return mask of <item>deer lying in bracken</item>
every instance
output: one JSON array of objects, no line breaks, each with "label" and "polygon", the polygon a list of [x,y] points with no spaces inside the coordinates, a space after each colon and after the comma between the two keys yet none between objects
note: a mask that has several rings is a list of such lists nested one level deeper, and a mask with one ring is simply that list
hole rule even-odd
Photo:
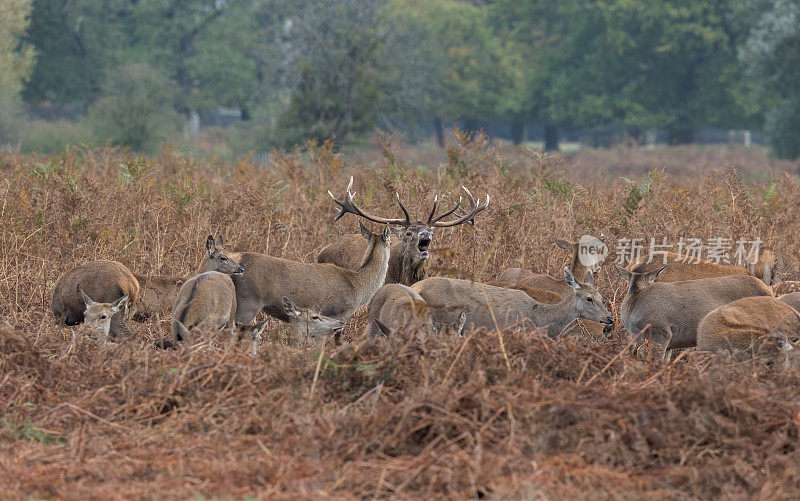
[{"label": "deer lying in bracken", "polygon": [[636,273],[646,273],[666,265],[667,269],[658,278],[658,282],[674,282],[704,278],[711,278],[738,274],[755,276],[768,285],[772,285],[777,276],[778,265],[776,255],[770,251],[765,251],[759,255],[759,260],[753,263],[749,263],[747,268],[740,266],[718,264],[698,258],[686,256],[671,252],[666,252],[662,255],[655,256],[650,263],[648,258],[643,257],[632,262],[626,266],[627,270]]},{"label": "deer lying in bracken", "polygon": [[[560,295],[570,293],[571,288],[567,285],[559,278],[552,277],[546,274],[538,274],[523,268],[509,268],[504,270],[498,275],[496,282],[517,285],[521,285],[535,289],[540,289],[554,292]],[[584,265],[581,260],[579,252],[580,248],[578,242],[571,242],[554,237],[553,241],[559,248],[570,251],[571,255],[571,261],[568,267],[573,275],[583,280],[587,280],[590,273],[593,274],[598,272],[600,267],[601,262],[591,268]],[[604,237],[601,236],[599,240],[604,241]]]},{"label": "deer lying in bracken", "polygon": [[302,337],[307,340],[311,337],[327,334],[335,334],[341,332],[345,325],[344,321],[339,319],[323,315],[318,311],[308,308],[300,308],[293,303],[289,298],[283,296],[282,303],[285,314],[290,318],[289,322],[291,330],[297,335]]},{"label": "deer lying in bracken", "polygon": [[[476,328],[485,327],[491,330],[495,330],[495,323],[492,317],[492,311],[498,326],[502,329],[528,319],[536,326],[548,326],[548,334],[552,339],[559,335],[567,325],[577,318],[586,318],[607,325],[614,324],[614,319],[603,304],[601,296],[590,283],[577,282],[568,268],[564,268],[565,281],[573,291],[557,304],[543,304],[536,301],[522,291],[491,286],[465,280],[431,277],[412,286],[428,304],[448,312],[459,310],[467,313],[466,325]],[[441,321],[452,322],[452,313],[447,314]]]},{"label": "deer lying in bracken", "polygon": [[443,323],[435,319],[434,310],[414,289],[401,284],[386,284],[376,292],[369,304],[366,317],[368,322],[366,335],[370,337],[381,336],[390,337],[394,333],[398,333],[412,329],[418,324],[423,330],[433,334],[450,335],[460,335],[466,320],[466,315],[463,311],[458,314],[454,323]]},{"label": "deer lying in bracken", "polygon": [[190,342],[189,334],[192,329],[202,324],[221,330],[228,328],[234,333],[237,306],[236,293],[233,282],[229,274],[212,271],[207,271],[191,278],[182,285],[173,304],[172,333],[174,342]]},{"label": "deer lying in bracken", "polygon": [[81,290],[79,289],[85,307],[84,316],[84,324],[90,329],[94,331],[98,334],[98,344],[102,346],[109,340],[112,320],[114,315],[124,310],[128,304],[129,296],[126,295],[110,303],[96,302]]},{"label": "deer lying in bracken", "polygon": [[[57,321],[63,322],[67,325],[75,325],[84,322],[85,303],[80,291],[91,297],[96,301],[102,303],[111,303],[127,295],[132,303],[138,298],[139,284],[133,274],[120,262],[99,259],[74,268],[63,275],[56,283],[50,307]],[[110,334],[115,337],[126,337],[131,334],[124,320],[127,310],[127,301],[126,306],[114,314],[110,326]]]},{"label": "deer lying in bracken", "polygon": [[[389,263],[385,283],[399,283],[409,286],[427,277],[428,271],[429,250],[434,234],[434,229],[452,227],[466,222],[472,224],[476,214],[484,210],[489,204],[488,194],[484,204],[475,201],[468,189],[462,187],[469,197],[470,210],[453,220],[442,221],[442,219],[453,214],[459,209],[461,200],[451,209],[437,216],[438,196],[434,202],[433,207],[426,221],[412,222],[408,212],[401,202],[398,193],[396,197],[399,205],[404,214],[404,218],[391,219],[373,216],[354,206],[352,198],[355,194],[350,192],[353,181],[352,176],[345,197],[341,202],[331,195],[342,208],[333,221],[339,220],[345,213],[351,212],[374,222],[402,227],[392,230],[400,239],[391,246]],[[348,234],[322,249],[316,260],[320,263],[331,263],[349,269],[356,269],[359,264],[360,257],[364,251],[364,242],[357,234]]]},{"label": "deer lying in bracken", "polygon": [[131,310],[132,318],[138,321],[144,321],[150,318],[168,315],[171,311],[175,299],[178,291],[186,280],[186,277],[176,276],[146,276],[134,274],[139,284],[139,293],[137,299],[133,304]]},{"label": "deer lying in bracken", "polygon": [[328,263],[304,263],[251,252],[229,253],[222,246],[221,237],[214,241],[210,236],[206,269],[215,269],[222,258],[233,259],[242,264],[246,270],[243,274],[234,276],[237,304],[236,321],[247,324],[262,310],[274,317],[289,323],[292,317],[287,314],[283,307],[283,298],[288,297],[300,308],[310,308],[324,315],[338,319],[346,319],[360,307],[367,303],[384,282],[388,266],[390,229],[387,224],[381,234],[372,234],[362,223],[361,231],[368,244],[358,268],[354,270],[347,269]]},{"label": "deer lying in bracken", "polygon": [[697,350],[720,352],[731,354],[736,351],[748,352],[766,341],[770,353],[777,356],[779,347],[773,335],[781,333],[791,339],[796,339],[800,334],[800,313],[784,302],[776,298],[765,296],[763,297],[748,297],[737,300],[712,310],[700,321],[697,331]]},{"label": "deer lying in bracken", "polygon": [[[713,309],[744,297],[761,296],[772,296],[771,289],[758,279],[749,275],[734,275],[677,282],[656,282],[656,278],[669,267],[663,266],[647,273],[633,272],[622,267],[616,266],[618,273],[628,284],[627,293],[620,307],[620,313],[623,324],[631,336],[637,336],[636,341],[637,349],[649,338],[661,346],[661,359],[666,359],[668,350],[695,346],[697,342],[697,328],[701,319]],[[649,332],[641,332],[649,327]]]}]

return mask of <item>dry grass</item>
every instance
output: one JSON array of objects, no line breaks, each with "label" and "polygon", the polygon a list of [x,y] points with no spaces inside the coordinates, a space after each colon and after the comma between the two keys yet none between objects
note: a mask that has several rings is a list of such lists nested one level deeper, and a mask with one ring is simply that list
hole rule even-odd
[{"label": "dry grass", "polygon": [[[798,433],[800,425],[800,374],[777,370],[759,360],[732,362],[691,353],[666,368],[635,358],[625,349],[629,335],[619,330],[610,341],[575,335],[552,342],[537,331],[504,334],[507,365],[496,335],[479,332],[457,339],[407,337],[384,342],[362,338],[363,318],[353,320],[339,347],[328,341],[312,393],[321,347],[285,343],[283,326],[273,321],[257,358],[248,356],[246,347],[226,347],[223,335],[174,350],[153,349],[154,342],[168,333],[168,321],[133,325],[135,336],[100,349],[82,335],[68,351],[73,329],[55,325],[47,307],[56,278],[73,265],[95,258],[114,258],[142,274],[192,274],[200,268],[205,235],[220,231],[229,247],[308,261],[335,236],[356,229],[352,217],[331,225],[334,206],[324,191],[341,191],[352,173],[362,205],[393,214],[392,195],[396,189],[416,214],[424,213],[436,192],[452,200],[461,184],[494,200],[475,225],[437,233],[434,266],[443,273],[489,280],[503,267],[520,265],[553,273],[568,260],[548,239],[603,232],[613,237],[760,237],[789,257],[789,277],[797,272],[800,185],[791,165],[774,163],[765,175],[759,152],[742,155],[750,164],[735,165],[751,185],[732,172],[729,150],[675,150],[687,165],[699,167],[701,174],[682,168],[653,173],[651,190],[637,194],[618,174],[643,183],[655,153],[627,150],[550,157],[488,145],[481,139],[455,144],[431,171],[409,168],[409,149],[384,138],[369,165],[356,164],[324,146],[277,156],[267,169],[243,161],[235,166],[177,157],[168,151],[151,160],[104,150],[41,158],[4,153],[0,158],[4,182],[0,187],[0,317],[0,490],[0,497],[117,498],[376,497],[633,498],[740,497],[793,498],[800,496]],[[606,268],[596,281],[612,308],[623,292],[622,283]]]}]

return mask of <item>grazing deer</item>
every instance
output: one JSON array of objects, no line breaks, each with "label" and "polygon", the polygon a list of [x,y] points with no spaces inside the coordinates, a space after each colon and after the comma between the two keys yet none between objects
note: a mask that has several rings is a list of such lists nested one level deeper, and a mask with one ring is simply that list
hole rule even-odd
[{"label": "grazing deer", "polygon": [[782,363],[782,368],[790,370],[797,370],[800,366],[800,348],[797,347],[800,342],[797,338],[790,340],[786,334],[782,332],[778,332],[774,334],[781,355]]},{"label": "grazing deer", "polygon": [[110,303],[101,302],[97,302],[92,299],[79,288],[79,291],[85,306],[84,317],[84,324],[99,334],[98,345],[105,345],[109,338],[111,328],[112,318],[118,313],[125,309],[130,296],[126,295]]},{"label": "grazing deer", "polygon": [[[784,302],[774,297],[764,296],[762,297],[746,297],[716,308],[703,317],[697,328],[697,350],[723,352],[730,354],[737,350],[747,352],[767,338],[774,347],[773,334],[782,333],[795,339],[800,333],[800,313]],[[777,345],[774,352],[777,354]]]},{"label": "grazing deer", "polygon": [[[538,274],[523,268],[510,268],[503,270],[498,276],[495,282],[518,285],[555,292],[560,295],[570,294],[571,288],[560,279],[544,274]],[[594,280],[589,276],[599,272],[601,262],[591,268],[582,263],[580,257],[580,247],[578,242],[571,242],[554,237],[554,242],[559,248],[570,251],[572,260],[568,267],[573,275],[584,280]],[[599,240],[604,241],[602,234]]]},{"label": "grazing deer", "polygon": [[367,314],[368,325],[366,333],[368,337],[384,336],[388,337],[394,333],[411,328],[418,320],[426,331],[434,334],[451,335],[460,335],[466,320],[466,314],[462,311],[453,323],[444,323],[436,320],[432,307],[425,302],[418,292],[407,286],[400,284],[386,284],[376,292],[369,304]]},{"label": "grazing deer", "polygon": [[321,335],[333,333],[335,334],[339,333],[344,329],[345,323],[343,320],[323,315],[319,311],[309,308],[300,308],[293,303],[288,297],[282,297],[282,305],[285,313],[290,318],[289,323],[291,330],[297,335],[307,340],[311,337],[316,337]]},{"label": "grazing deer", "polygon": [[[772,296],[771,289],[758,279],[749,275],[740,274],[676,282],[656,282],[656,278],[669,267],[664,266],[645,273],[631,271],[616,265],[619,274],[628,284],[627,293],[620,307],[620,312],[623,324],[631,336],[639,336],[636,340],[637,350],[650,336],[653,341],[661,346],[661,360],[666,359],[668,349],[694,347],[697,342],[697,329],[701,319],[713,309],[744,297],[761,296]],[[646,331],[638,335],[649,326],[649,335]]]},{"label": "grazing deer", "polygon": [[[495,330],[495,323],[492,317],[492,312],[499,328],[505,328],[527,319],[531,320],[535,326],[548,326],[548,335],[552,338],[557,337],[567,325],[577,318],[587,318],[609,326],[614,323],[614,319],[603,305],[601,296],[590,283],[578,282],[568,268],[564,268],[565,281],[573,291],[557,304],[543,304],[536,301],[522,291],[491,286],[465,280],[432,277],[415,284],[412,288],[418,292],[428,304],[438,308],[446,308],[450,311],[459,310],[467,313],[466,325],[471,325],[475,328],[484,327],[490,330]],[[452,317],[446,320],[453,322]]]},{"label": "grazing deer", "polygon": [[[57,321],[63,322],[67,325],[75,325],[84,322],[85,303],[80,290],[100,303],[111,303],[124,296],[128,296],[131,303],[137,299],[139,290],[139,283],[129,269],[119,262],[106,260],[99,260],[90,262],[72,269],[59,278],[55,287],[50,307]],[[115,313],[111,321],[110,332],[112,336],[128,337],[130,331],[125,323],[124,318],[127,312],[127,301],[120,311]]]},{"label": "grazing deer", "polygon": [[[225,250],[220,237],[215,241],[210,235],[208,241],[208,257],[206,261],[207,269],[216,269],[223,257],[236,260],[243,265],[246,271],[233,277],[236,290],[237,304],[236,321],[248,324],[262,309],[274,317],[285,322],[290,322],[292,318],[283,308],[283,298],[288,297],[301,309],[310,308],[326,316],[344,320],[369,301],[375,292],[382,286],[386,276],[389,254],[390,226],[386,225],[382,234],[373,234],[361,223],[361,234],[369,243],[356,270],[345,269],[330,263],[306,263],[250,252],[230,253]],[[360,210],[356,208],[350,196],[346,209],[360,215]]]},{"label": "grazing deer", "polygon": [[234,333],[237,307],[236,292],[230,275],[214,271],[207,271],[191,278],[182,285],[173,304],[172,333],[174,342],[189,342],[189,331],[201,324],[206,323],[217,329],[221,330],[227,327]]},{"label": "grazing deer", "polygon": [[237,335],[237,340],[240,341],[245,338],[250,339],[251,345],[250,354],[253,356],[257,355],[258,348],[261,343],[263,331],[269,321],[265,320],[256,324],[246,324],[236,323],[235,332]]},{"label": "grazing deer", "polygon": [[[466,223],[472,224],[476,214],[484,210],[490,204],[488,195],[484,204],[477,203],[468,189],[462,186],[469,198],[470,210],[453,220],[441,221],[446,217],[452,215],[459,209],[461,200],[451,209],[437,216],[438,196],[434,201],[433,207],[426,221],[412,222],[408,212],[402,203],[398,194],[395,195],[405,218],[383,218],[368,214],[359,209],[345,208],[345,204],[353,204],[351,191],[353,180],[351,176],[344,201],[337,200],[329,193],[342,208],[333,221],[339,220],[346,212],[352,212],[364,218],[379,223],[402,227],[392,230],[400,240],[391,246],[389,263],[385,283],[399,283],[409,286],[427,277],[428,269],[429,250],[433,237],[435,228],[451,227]],[[356,269],[359,264],[359,260],[364,251],[364,242],[357,234],[347,234],[322,249],[316,260],[320,263],[331,263],[349,269]]]},{"label": "grazing deer", "polygon": [[176,276],[146,276],[134,274],[139,284],[139,293],[137,299],[133,304],[131,309],[132,318],[139,321],[143,321],[156,316],[165,316],[170,313],[175,299],[180,288],[186,280],[186,277]]},{"label": "grazing deer", "polygon": [[767,285],[772,285],[777,277],[778,262],[774,252],[766,251],[760,254],[759,261],[749,263],[747,267],[719,264],[698,258],[678,254],[671,252],[665,252],[663,256],[654,257],[649,263],[643,257],[632,262],[625,268],[634,273],[646,273],[668,264],[667,269],[658,278],[658,282],[673,282],[726,276],[739,274],[744,275],[753,275],[760,279]]}]

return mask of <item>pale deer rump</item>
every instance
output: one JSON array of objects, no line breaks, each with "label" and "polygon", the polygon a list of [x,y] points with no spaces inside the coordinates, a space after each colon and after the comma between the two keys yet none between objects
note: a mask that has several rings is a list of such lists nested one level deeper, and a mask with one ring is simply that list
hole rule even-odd
[{"label": "pale deer rump", "polygon": [[195,276],[186,281],[181,287],[173,305],[172,334],[175,341],[186,341],[185,333],[195,327],[205,324],[217,329],[229,328],[233,329],[235,322],[235,315],[237,307],[235,289],[230,275],[213,271],[208,271]]},{"label": "pale deer rump", "polygon": [[697,333],[697,350],[731,353],[735,351],[748,352],[754,349],[766,348],[768,354],[777,355],[779,349],[777,341],[781,335],[794,340],[800,335],[800,314],[792,307],[777,298],[766,296],[759,297],[746,297],[716,308],[708,313],[699,323]]}]

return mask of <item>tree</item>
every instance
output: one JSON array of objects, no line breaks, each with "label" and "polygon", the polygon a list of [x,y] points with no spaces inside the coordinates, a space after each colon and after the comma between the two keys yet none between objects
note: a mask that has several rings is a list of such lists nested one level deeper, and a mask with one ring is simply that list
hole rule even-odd
[{"label": "tree", "polygon": [[780,157],[794,159],[800,157],[800,94],[800,5],[790,0],[771,0],[750,32],[739,54],[740,58],[747,68],[749,74],[756,83],[756,93],[766,108],[765,132],[775,154]]},{"label": "tree", "polygon": [[28,78],[35,58],[33,47],[21,41],[29,22],[28,16],[31,10],[31,0],[5,0],[0,5],[0,141],[6,141],[12,139],[17,124],[20,119],[20,95],[24,85]]},{"label": "tree", "polygon": [[137,151],[153,151],[176,132],[180,123],[179,117],[175,111],[175,84],[160,71],[146,64],[132,63],[109,72],[102,86],[102,97],[91,107],[89,117],[98,137],[117,145],[126,146]]}]

